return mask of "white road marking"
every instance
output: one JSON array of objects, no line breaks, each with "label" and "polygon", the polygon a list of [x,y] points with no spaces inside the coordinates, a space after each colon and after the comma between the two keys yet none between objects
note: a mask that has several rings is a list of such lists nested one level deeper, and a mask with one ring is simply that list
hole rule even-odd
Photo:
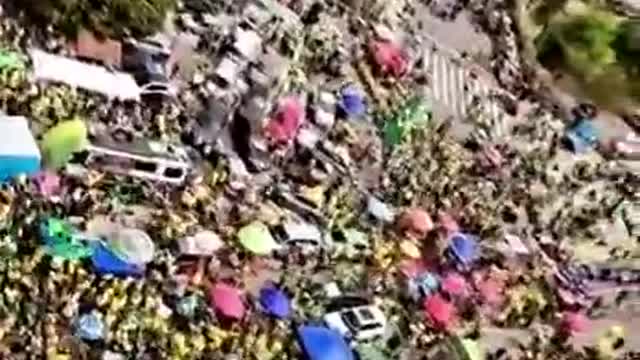
[{"label": "white road marking", "polygon": [[[472,100],[477,96],[485,100],[490,94],[495,93],[498,89],[493,89],[487,84],[477,79],[472,78],[470,72],[448,55],[446,49],[444,51],[434,50],[431,45],[427,42],[424,47],[423,62],[424,69],[431,75],[431,82],[429,90],[431,96],[437,101],[442,103],[453,111],[455,115],[465,118],[469,113]],[[506,130],[506,119],[504,111],[498,103],[493,98],[488,101],[483,101],[483,111],[491,120],[497,124],[496,132],[499,134],[504,134]]]}]

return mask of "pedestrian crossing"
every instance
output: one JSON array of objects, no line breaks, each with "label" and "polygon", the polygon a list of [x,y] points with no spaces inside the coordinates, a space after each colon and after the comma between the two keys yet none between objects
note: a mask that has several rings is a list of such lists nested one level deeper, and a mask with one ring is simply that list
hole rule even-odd
[{"label": "pedestrian crossing", "polygon": [[496,97],[501,91],[492,87],[485,82],[475,77],[446,50],[432,46],[424,46],[423,65],[431,80],[427,90],[430,96],[447,107],[457,116],[466,120],[470,114],[475,114],[474,108],[480,107],[480,112],[497,128],[493,130],[502,135],[506,132],[506,114]]}]

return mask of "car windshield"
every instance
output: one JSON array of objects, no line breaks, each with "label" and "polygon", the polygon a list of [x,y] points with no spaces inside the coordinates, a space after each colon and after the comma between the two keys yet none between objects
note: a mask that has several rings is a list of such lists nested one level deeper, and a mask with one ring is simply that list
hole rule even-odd
[{"label": "car windshield", "polygon": [[149,91],[161,91],[163,92],[168,91],[167,87],[162,85],[152,85],[150,86],[149,86],[144,90]]},{"label": "car windshield", "polygon": [[349,328],[359,330],[361,329],[361,325],[354,311],[350,310],[352,311],[347,311],[342,314],[342,318]]},{"label": "car windshield", "polygon": [[[366,309],[361,309],[357,310],[353,310],[347,311],[342,314],[343,321],[346,323],[349,328],[358,331],[363,331],[372,330],[380,327],[380,324],[374,321],[374,317],[370,310]],[[360,319],[364,320],[367,323],[361,323]],[[356,311],[357,311],[360,317],[356,316]]]},{"label": "car windshield", "polygon": [[318,246],[319,244],[316,240],[308,239],[290,239],[288,242],[294,245],[303,246],[307,245],[308,246]]},{"label": "car windshield", "polygon": [[369,323],[371,324],[361,325],[362,326],[358,329],[361,331],[366,331],[375,329],[380,327],[381,326],[377,323]]},{"label": "car windshield", "polygon": [[359,313],[361,319],[367,322],[374,320],[374,317],[370,310],[365,308],[366,309],[361,309],[357,312]]},{"label": "car windshield", "polygon": [[332,299],[330,303],[327,305],[327,312],[339,311],[344,309],[356,307],[369,305],[369,299],[365,297],[353,295],[343,295],[336,298]]},{"label": "car windshield", "polygon": [[155,74],[163,74],[164,72],[164,68],[162,64],[158,62],[150,62],[147,64],[148,70],[149,72]]}]

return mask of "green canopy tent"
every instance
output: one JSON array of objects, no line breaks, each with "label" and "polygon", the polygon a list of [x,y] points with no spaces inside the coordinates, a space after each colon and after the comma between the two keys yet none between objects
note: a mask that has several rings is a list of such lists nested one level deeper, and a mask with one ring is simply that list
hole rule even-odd
[{"label": "green canopy tent", "polygon": [[422,98],[418,96],[413,96],[398,108],[385,117],[382,131],[385,144],[391,148],[401,143],[405,136],[409,134],[411,130],[427,123],[431,117],[430,109]]},{"label": "green canopy tent", "polygon": [[45,133],[41,142],[41,147],[44,163],[47,167],[55,169],[63,167],[71,158],[74,153],[83,151],[89,144],[88,135],[88,131],[84,122],[78,119],[65,121],[58,124],[51,128]]}]

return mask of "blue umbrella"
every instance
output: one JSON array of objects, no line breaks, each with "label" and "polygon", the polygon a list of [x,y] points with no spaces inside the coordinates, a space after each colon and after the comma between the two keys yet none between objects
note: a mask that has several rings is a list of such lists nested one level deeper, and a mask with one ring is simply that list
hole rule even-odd
[{"label": "blue umbrella", "polygon": [[138,277],[144,275],[144,268],[138,265],[128,263],[119,257],[108,247],[102,242],[97,242],[92,255],[91,259],[93,266],[95,272],[99,274],[112,274],[116,276],[124,276],[122,277],[131,276]]},{"label": "blue umbrella", "polygon": [[298,337],[304,352],[308,360],[354,360],[353,352],[340,334],[334,330],[325,327],[306,325],[298,328]]},{"label": "blue umbrella", "polygon": [[273,286],[268,286],[260,289],[260,298],[259,300],[260,304],[266,313],[280,319],[287,318],[290,313],[290,301],[286,294],[281,290]]},{"label": "blue umbrella", "polygon": [[456,233],[452,235],[449,247],[450,250],[457,259],[462,263],[467,264],[471,262],[476,258],[477,252],[477,240],[475,236],[463,233]]},{"label": "blue umbrella", "polygon": [[361,91],[354,86],[350,85],[345,87],[341,91],[341,97],[338,105],[343,112],[349,117],[358,117],[363,115],[366,111],[366,106],[364,97]]}]

